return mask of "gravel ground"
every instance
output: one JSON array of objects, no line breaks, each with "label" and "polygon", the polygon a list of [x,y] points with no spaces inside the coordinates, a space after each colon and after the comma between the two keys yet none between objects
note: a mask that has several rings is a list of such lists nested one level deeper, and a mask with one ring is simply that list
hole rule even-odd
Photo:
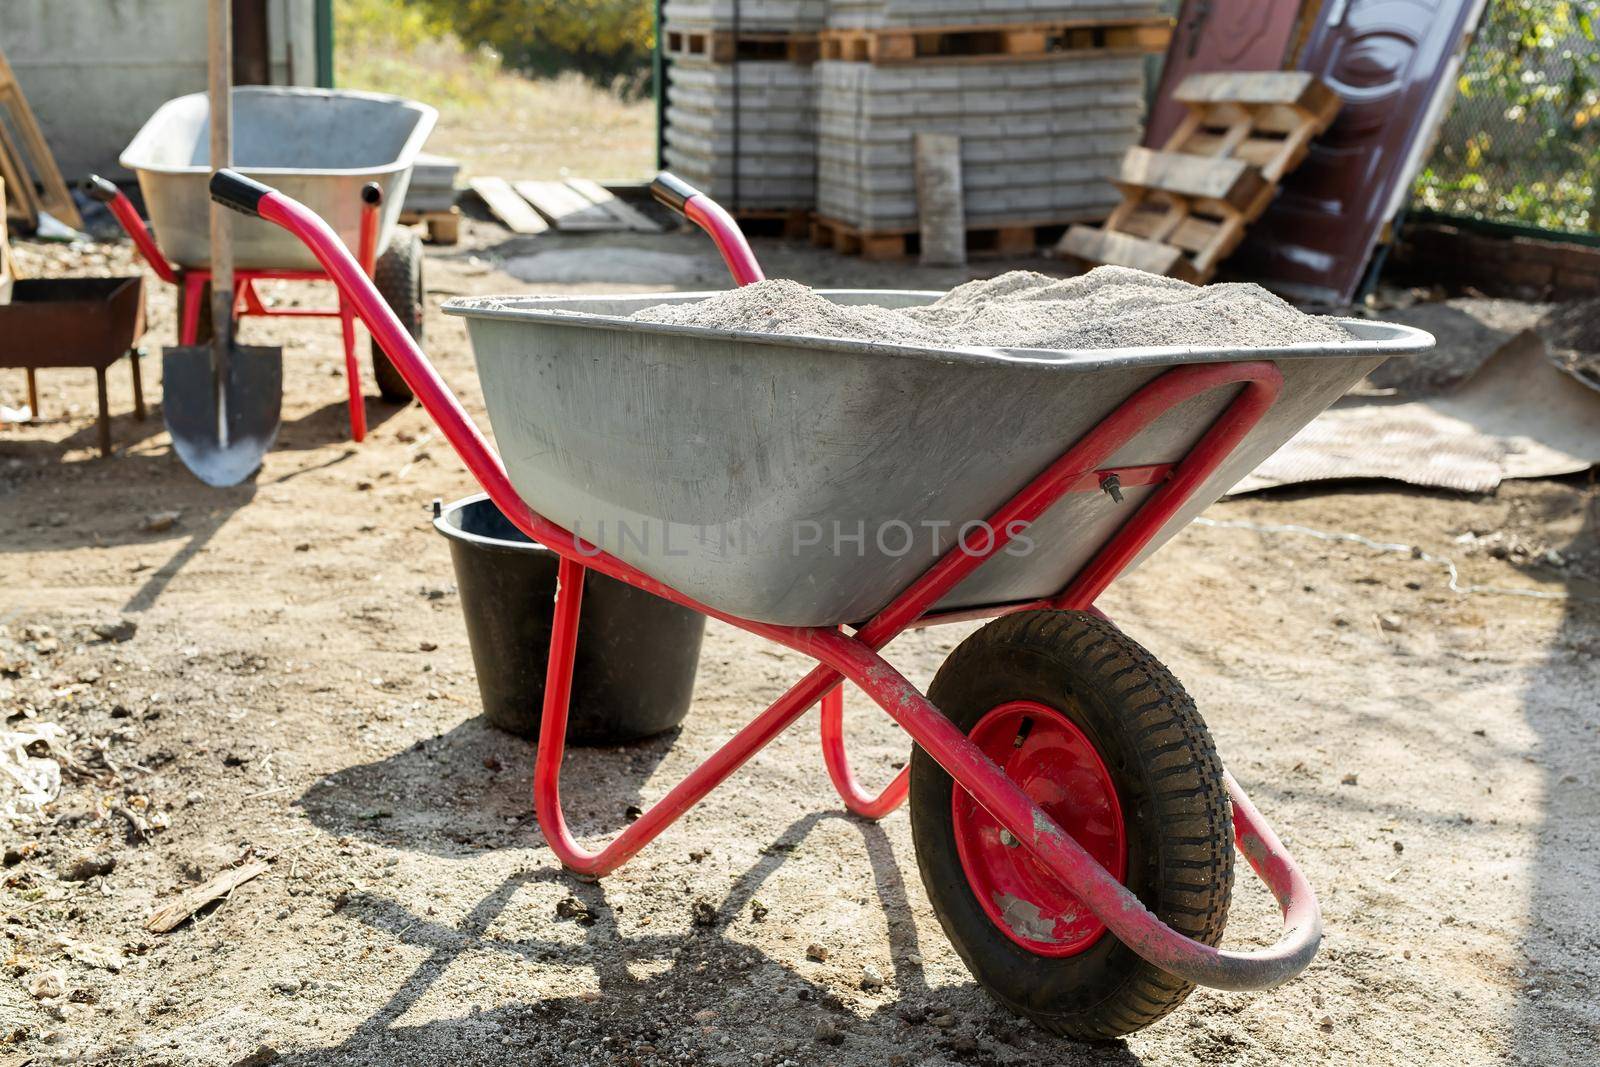
[{"label": "gravel ground", "polygon": [[[131,419],[126,364],[112,372],[115,458],[94,457],[92,375],[68,370],[42,375],[44,421],[0,430],[0,704],[9,730],[59,725],[64,789],[40,817],[7,828],[0,884],[0,1063],[235,1064],[1418,1064],[1594,1064],[1599,1049],[1600,711],[1600,508],[1590,481],[1511,482],[1484,499],[1375,486],[1264,494],[1221,504],[1103,599],[1104,610],[1173,669],[1195,696],[1230,767],[1297,853],[1321,896],[1328,936],[1306,975],[1268,994],[1199,992],[1163,1022],[1122,1042],[1090,1047],[1056,1039],[998,1009],[967,975],[927,908],[903,812],[872,825],[842,814],[816,754],[813,713],[620,872],[595,885],[561,875],[530,813],[531,747],[483,725],[446,547],[428,527],[427,502],[472,488],[419,409],[369,404],[370,440],[346,443],[336,328],[328,323],[254,322],[244,339],[287,346],[283,434],[256,480],[228,491],[200,487],[173,457],[159,419]],[[807,666],[800,658],[717,623],[710,626],[692,716],[679,733],[636,746],[570,751],[564,783],[574,832],[596,841],[657,797]],[[531,277],[546,254],[562,261],[548,293],[601,289],[574,264],[603,249],[614,282],[619,241],[515,240],[471,221],[462,247],[430,251],[431,297],[527,290],[498,268],[512,259]],[[798,245],[761,244],[770,273],[818,284],[943,288],[970,275],[838,259]],[[249,856],[268,869],[171,934],[146,932],[150,912]],[[851,738],[863,778],[883,781],[909,756],[905,736],[853,696]],[[429,352],[481,422],[481,400],[459,320],[431,317]],[[1287,524],[1359,534],[1456,560],[1463,584],[1536,591],[1544,597],[1452,592],[1444,565],[1424,557],[1261,527]],[[921,685],[972,625],[918,632],[893,645],[890,658]],[[622,240],[645,260],[714,278],[717,265],[697,237]],[[1270,898],[1241,877],[1227,940],[1243,947],[1274,936]],[[173,335],[173,293],[152,282],[147,390],[160,398],[158,345]],[[22,244],[22,267],[37,274],[78,260],[77,254]],[[125,246],[96,246],[89,270],[127,269]],[[21,402],[20,373],[0,376],[0,405]]]}]

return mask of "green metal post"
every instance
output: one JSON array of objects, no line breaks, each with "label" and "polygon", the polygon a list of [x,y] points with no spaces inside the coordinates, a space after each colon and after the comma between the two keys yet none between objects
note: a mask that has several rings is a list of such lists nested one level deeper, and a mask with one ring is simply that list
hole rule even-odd
[{"label": "green metal post", "polygon": [[665,109],[666,105],[665,60],[663,49],[662,0],[654,0],[654,20],[655,30],[652,63],[652,81],[656,123],[656,166],[658,170],[666,170],[665,147]]},{"label": "green metal post", "polygon": [[334,71],[334,39],[333,0],[314,0],[314,14],[316,45],[316,84],[323,88],[333,88],[335,84]]}]

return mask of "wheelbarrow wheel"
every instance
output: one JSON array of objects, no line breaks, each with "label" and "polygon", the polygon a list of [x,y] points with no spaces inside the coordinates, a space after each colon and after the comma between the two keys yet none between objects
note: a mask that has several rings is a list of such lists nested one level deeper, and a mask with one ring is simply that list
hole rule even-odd
[{"label": "wheelbarrow wheel", "polygon": [[[941,666],[928,697],[1100,863],[1120,878],[1159,919],[1183,934],[1214,946],[1222,937],[1231,890],[1233,857],[1231,808],[1219,759],[1195,704],[1176,679],[1150,654],[1104,619],[1079,612],[1020,612],[989,624],[964,641]],[[940,923],[972,973],[1001,1003],[1057,1034],[1087,1040],[1116,1038],[1153,1023],[1182,1002],[1194,987],[1144,961],[1124,945],[920,748],[911,758],[910,817],[921,876]]]},{"label": "wheelbarrow wheel", "polygon": [[[415,231],[403,227],[396,230],[387,248],[375,263],[374,284],[405,328],[420,345],[423,339],[423,251],[421,238]],[[374,339],[371,344],[372,368],[382,399],[394,403],[405,403],[413,398],[412,390]]]}]

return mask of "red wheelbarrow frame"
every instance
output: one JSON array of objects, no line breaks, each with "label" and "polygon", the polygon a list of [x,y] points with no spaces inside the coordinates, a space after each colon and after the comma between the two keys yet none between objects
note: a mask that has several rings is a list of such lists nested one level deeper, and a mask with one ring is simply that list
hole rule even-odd
[{"label": "red wheelbarrow frame", "polygon": [[[904,770],[876,797],[861,789],[849,769],[842,734],[841,682],[847,680],[865,692],[1040,862],[1048,866],[1121,941],[1150,963],[1189,982],[1235,990],[1270,988],[1301,972],[1315,954],[1322,932],[1317,900],[1304,875],[1231,775],[1226,775],[1238,846],[1281,906],[1285,930],[1276,945],[1250,952],[1217,949],[1181,935],[1163,923],[1066,833],[881,655],[879,649],[907,628],[1033,609],[1095,610],[1094,601],[1269,410],[1283,386],[1279,370],[1269,361],[1195,365],[1169,369],[1139,389],[989,518],[983,544],[966,538],[852,635],[837,627],[789,627],[738,618],[696,601],[583,540],[530,509],[513,487],[502,462],[332,229],[305,205],[226,169],[212,178],[212,197],[246,214],[272,221],[304,241],[374,336],[495,506],[527,536],[560,554],[560,564],[534,783],[536,814],[549,846],[568,871],[594,878],[614,871],[818,702],[822,703],[822,751],[830,776],[849,810],[870,818],[882,817],[907,797],[908,775]],[[559,784],[584,578],[590,569],[806,654],[819,664],[603,848],[589,851],[572,838],[562,811]],[[1057,596],[975,611],[933,612],[940,599],[1067,493],[1099,492],[1113,475],[1124,485],[1156,485],[1150,496]],[[1177,403],[1225,387],[1238,392],[1184,458],[1175,464],[1134,469],[1102,466],[1115,452]],[[664,197],[712,235],[740,284],[763,277],[734,221],[718,205],[684,185]]]},{"label": "red wheelbarrow frame", "polygon": [[[286,269],[235,269],[234,317],[265,317],[338,318],[341,324],[348,394],[347,407],[352,440],[363,442],[367,428],[356,349],[356,311],[340,290],[338,307],[271,308],[261,299],[255,283],[265,280],[298,281],[333,281],[325,271]],[[82,186],[87,194],[105,204],[161,281],[181,287],[182,295],[178,341],[179,345],[196,345],[205,290],[213,277],[210,268],[184,268],[171,264],[127,195],[106,179],[92,175]],[[377,253],[376,245],[383,196],[381,186],[371,182],[362,189],[358,260],[368,278],[374,275]]]}]

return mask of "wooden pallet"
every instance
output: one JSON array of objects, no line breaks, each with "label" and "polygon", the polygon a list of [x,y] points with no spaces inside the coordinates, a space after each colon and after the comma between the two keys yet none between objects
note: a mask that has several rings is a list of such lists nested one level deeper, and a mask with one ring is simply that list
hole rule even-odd
[{"label": "wooden pallet", "polygon": [[[813,215],[810,222],[810,242],[817,247],[830,247],[838,254],[859,255],[866,260],[896,260],[915,255],[920,248],[920,228],[868,231],[822,215]],[[1070,220],[1023,220],[1007,223],[978,222],[965,227],[967,256],[972,257],[991,256],[1028,257],[1049,244]]]},{"label": "wooden pallet", "polygon": [[448,210],[432,211],[403,211],[398,219],[401,223],[407,225],[425,224],[427,228],[427,239],[430,243],[438,245],[453,245],[459,242],[460,209],[452,205]]},{"label": "wooden pallet", "polygon": [[1088,20],[1061,20],[1035,23],[968,25],[859,30],[825,30],[820,36],[822,59],[891,64],[935,60],[955,62],[990,61],[997,59],[1045,59],[1065,53],[1128,54],[1161,53],[1167,48],[1171,35],[1171,20],[1165,17]]},{"label": "wooden pallet", "polygon": [[1328,128],[1343,101],[1315,76],[1304,72],[1227,72],[1190,75],[1173,94],[1186,108],[1186,117],[1161,149],[1129,148],[1115,180],[1124,198],[1100,228],[1073,226],[1058,245],[1059,252],[1093,264],[1118,264],[1201,283],[1211,279],[1220,263],[1241,243],[1248,225],[1265,212],[1282,177],[1303,161],[1313,138]]},{"label": "wooden pallet", "polygon": [[662,52],[670,59],[690,59],[723,63],[739,60],[785,60],[799,64],[808,64],[818,60],[820,51],[818,37],[815,33],[743,32],[716,29],[678,28],[669,26],[664,29]]},{"label": "wooden pallet", "polygon": [[0,51],[0,176],[8,185],[10,198],[5,211],[29,232],[37,228],[40,210],[46,211],[73,229],[82,229],[82,220],[34,115],[4,55]]}]

